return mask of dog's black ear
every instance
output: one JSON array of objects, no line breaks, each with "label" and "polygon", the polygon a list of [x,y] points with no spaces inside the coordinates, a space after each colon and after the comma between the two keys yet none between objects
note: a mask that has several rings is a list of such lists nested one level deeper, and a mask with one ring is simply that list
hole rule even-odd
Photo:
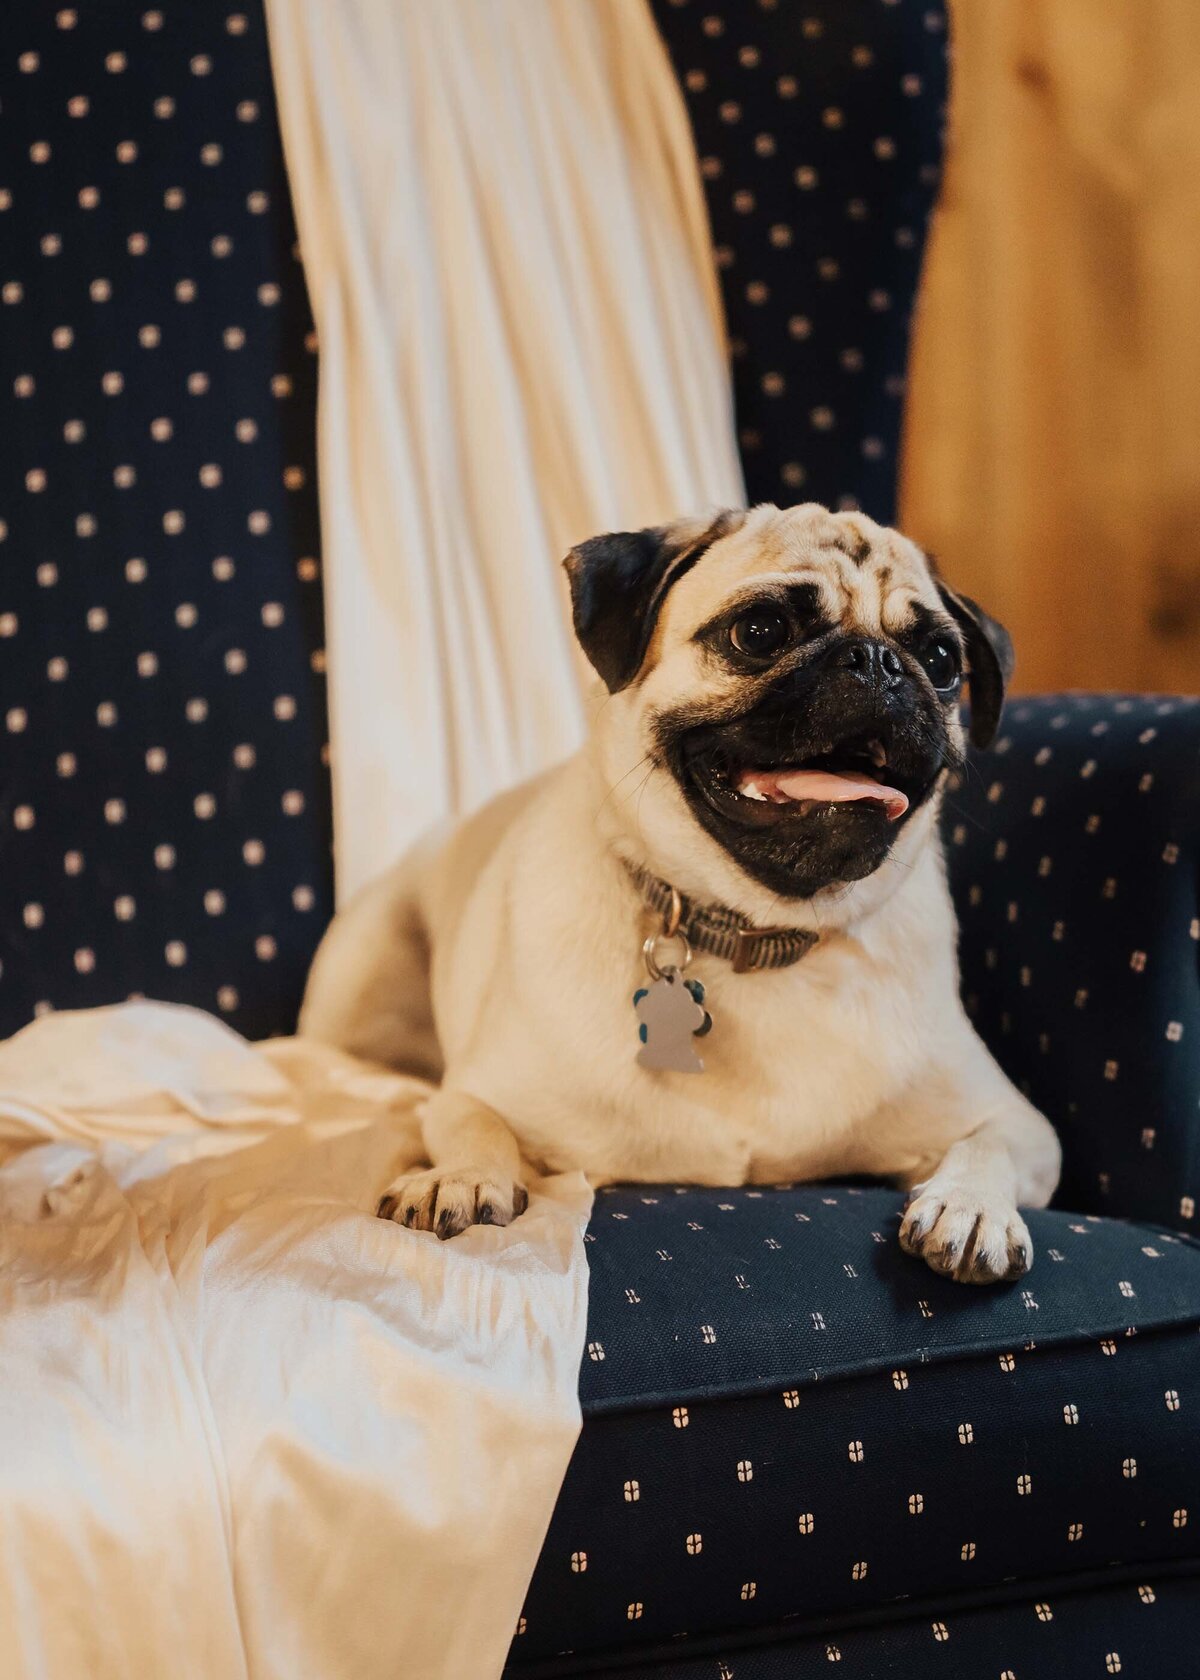
[{"label": "dog's black ear", "polygon": [[1006,687],[1014,669],[1014,651],[1008,631],[968,597],[953,590],[935,574],[935,580],[944,605],[963,633],[967,654],[971,709],[970,736],[974,745],[982,749],[991,745],[999,729]]},{"label": "dog's black ear", "polygon": [[710,520],[683,520],[667,525],[594,537],[573,548],[564,562],[570,583],[575,633],[588,659],[611,693],[626,687],[635,679],[647,652],[662,603],[669,589],[715,541],[740,527],[745,513],[727,509]]}]

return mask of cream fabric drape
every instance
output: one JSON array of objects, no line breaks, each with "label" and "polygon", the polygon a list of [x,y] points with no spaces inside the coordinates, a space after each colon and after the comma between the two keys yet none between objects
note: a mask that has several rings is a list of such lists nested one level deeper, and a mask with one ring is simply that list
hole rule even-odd
[{"label": "cream fabric drape", "polygon": [[576,1175],[535,1182],[529,1211],[509,1229],[476,1228],[449,1243],[375,1219],[372,1204],[395,1170],[421,1153],[413,1109],[425,1088],[299,1040],[252,1047],[200,1012],[146,1004],[44,1018],[0,1047],[0,1678],[11,1680],[485,1680],[499,1673],[578,1428],[577,1376],[585,1327],[587,1269],[581,1240],[591,1195]]},{"label": "cream fabric drape", "polygon": [[319,451],[339,897],[378,872],[435,819],[466,809],[574,748],[582,731],[581,666],[570,633],[559,563],[571,544],[599,531],[636,526],[744,499],[704,200],[685,108],[645,0],[267,0],[272,58],[291,185],[320,344]]}]

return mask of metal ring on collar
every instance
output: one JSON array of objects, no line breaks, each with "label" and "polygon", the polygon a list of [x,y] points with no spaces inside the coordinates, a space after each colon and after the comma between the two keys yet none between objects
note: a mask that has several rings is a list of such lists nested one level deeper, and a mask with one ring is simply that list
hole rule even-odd
[{"label": "metal ring on collar", "polygon": [[[692,956],[690,944],[682,931],[677,929],[672,935],[655,934],[648,937],[643,944],[643,955],[647,970],[652,980],[658,980],[674,973],[682,973],[690,963]],[[658,946],[675,943],[681,950],[681,960],[676,963],[660,964],[658,957]]]}]

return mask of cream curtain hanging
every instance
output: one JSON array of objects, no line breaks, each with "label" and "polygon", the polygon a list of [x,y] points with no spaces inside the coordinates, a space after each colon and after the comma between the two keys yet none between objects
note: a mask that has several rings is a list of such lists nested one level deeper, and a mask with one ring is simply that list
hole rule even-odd
[{"label": "cream curtain hanging", "polygon": [[339,897],[364,883],[435,819],[466,809],[573,748],[582,730],[581,668],[570,635],[558,562],[573,543],[600,530],[635,526],[744,497],[703,194],[684,105],[644,0],[268,0],[271,46],[289,172],[320,343],[319,449]]}]

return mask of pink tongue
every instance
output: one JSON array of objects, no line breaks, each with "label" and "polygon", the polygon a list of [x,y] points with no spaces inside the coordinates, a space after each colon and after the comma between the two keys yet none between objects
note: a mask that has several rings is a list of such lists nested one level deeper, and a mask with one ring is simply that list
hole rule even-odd
[{"label": "pink tongue", "polygon": [[865,777],[848,772],[795,770],[780,772],[746,772],[741,778],[738,789],[744,793],[751,790],[770,802],[785,803],[809,800],[821,803],[836,803],[869,800],[884,803],[889,821],[895,821],[904,815],[909,803],[905,793]]}]

